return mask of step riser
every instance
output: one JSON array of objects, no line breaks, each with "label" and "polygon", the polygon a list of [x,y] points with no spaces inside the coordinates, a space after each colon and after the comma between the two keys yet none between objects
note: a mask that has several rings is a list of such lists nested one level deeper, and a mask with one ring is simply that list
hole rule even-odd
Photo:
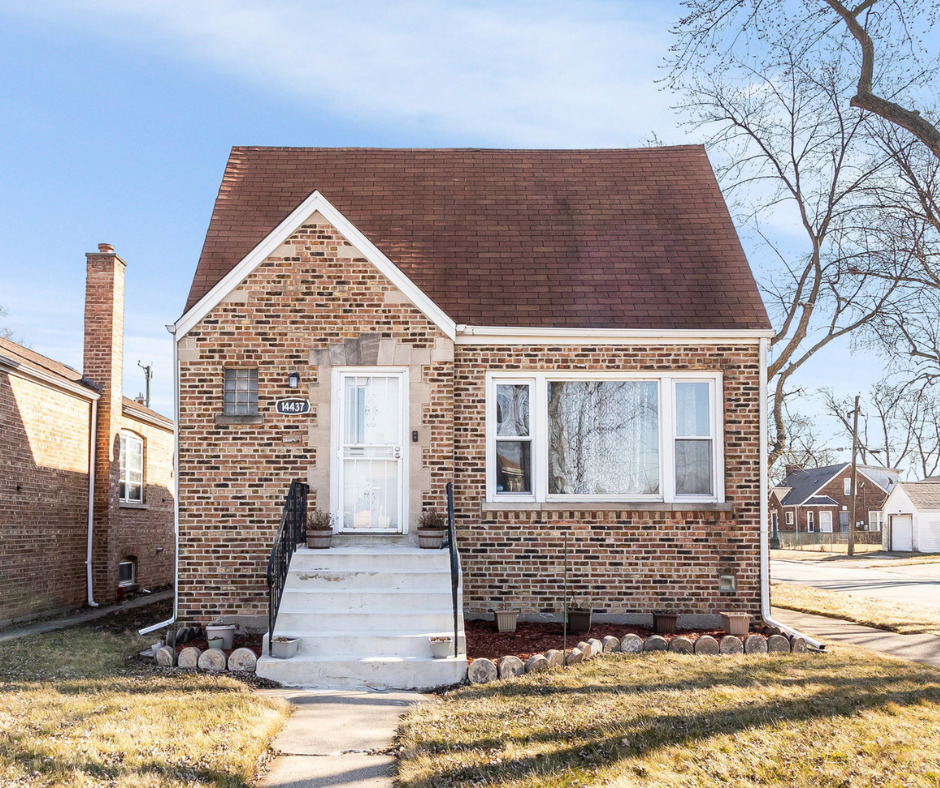
[{"label": "step riser", "polygon": [[[431,656],[429,635],[440,635],[453,636],[453,630],[433,632],[416,636],[395,637],[391,636],[313,636],[282,630],[279,626],[278,631],[279,636],[300,637],[297,655],[302,656],[335,659],[362,659],[372,657],[409,657],[426,658]],[[461,634],[458,639],[460,653],[466,654],[465,637]]]},{"label": "step riser", "polygon": [[429,609],[435,611],[452,609],[452,598],[449,591],[426,591],[392,592],[351,590],[285,589],[279,610],[287,612],[329,612],[337,614],[358,612],[394,615],[403,610]]},{"label": "step riser", "polygon": [[287,578],[285,589],[327,589],[339,587],[350,587],[383,591],[438,591],[443,588],[450,588],[450,572],[429,572],[397,573],[377,571],[353,570],[329,570],[305,571],[292,569]]},{"label": "step riser", "polygon": [[280,660],[263,657],[258,660],[257,674],[288,686],[346,689],[375,689],[428,690],[461,682],[466,674],[466,659],[431,660],[396,662],[325,662],[296,657],[289,660]]},{"label": "step riser", "polygon": [[[393,628],[405,635],[440,631],[447,632],[453,630],[453,611],[429,612],[422,608],[418,613],[396,613],[392,625],[388,614],[362,613],[339,614],[280,611],[276,623],[276,634],[288,631],[310,633],[310,636],[328,636],[334,632],[359,632],[386,631]],[[459,629],[463,630],[463,617],[461,612],[458,616]]]},{"label": "step riser", "polygon": [[300,572],[331,571],[385,571],[393,573],[400,570],[413,571],[446,571],[449,575],[450,569],[449,558],[446,553],[439,554],[435,551],[420,551],[398,554],[367,554],[345,553],[333,550],[315,551],[298,550],[293,556],[291,562],[291,570]]}]

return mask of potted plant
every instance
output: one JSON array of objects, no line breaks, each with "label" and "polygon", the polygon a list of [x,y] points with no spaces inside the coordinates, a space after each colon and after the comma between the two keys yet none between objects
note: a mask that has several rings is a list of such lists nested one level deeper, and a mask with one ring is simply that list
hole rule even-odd
[{"label": "potted plant", "polygon": [[218,638],[223,640],[223,649],[230,650],[233,648],[233,640],[236,627],[234,624],[225,624],[220,616],[211,624],[206,624],[206,637],[208,642]]},{"label": "potted plant", "polygon": [[734,635],[747,635],[749,630],[750,622],[750,614],[743,612],[720,612],[722,620],[723,628],[727,634]]},{"label": "potted plant", "polygon": [[450,636],[433,636],[429,638],[432,655],[433,659],[440,659],[449,657],[452,653],[452,648],[453,638]]},{"label": "potted plant", "polygon": [[589,599],[586,604],[581,600],[575,600],[573,606],[569,607],[567,611],[567,633],[589,633],[592,623],[592,608],[593,600]]},{"label": "potted plant", "polygon": [[519,614],[520,610],[493,610],[497,632],[515,632],[517,627],[517,618]]},{"label": "potted plant", "polygon": [[331,540],[335,523],[334,515],[317,507],[308,512],[306,526],[306,535],[307,547],[313,549],[328,549],[331,545]]},{"label": "potted plant", "polygon": [[280,659],[288,659],[296,655],[299,644],[299,639],[280,636],[272,638],[271,645],[271,656]]},{"label": "potted plant", "polygon": [[418,518],[417,532],[419,543],[419,547],[427,549],[440,549],[447,530],[447,521],[445,513],[438,511],[423,511]]}]

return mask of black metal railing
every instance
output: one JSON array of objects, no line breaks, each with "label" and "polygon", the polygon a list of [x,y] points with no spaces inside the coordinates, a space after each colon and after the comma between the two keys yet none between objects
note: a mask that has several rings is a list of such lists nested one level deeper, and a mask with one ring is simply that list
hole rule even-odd
[{"label": "black metal railing", "polygon": [[451,577],[454,630],[454,657],[459,657],[459,642],[458,638],[459,626],[458,594],[460,579],[460,564],[456,544],[455,520],[453,490],[453,484],[449,481],[446,485],[447,505],[447,518],[448,534],[446,543],[442,547],[449,548]]},{"label": "black metal railing", "polygon": [[298,545],[306,540],[306,515],[309,486],[299,480],[292,481],[283,506],[280,523],[269,558],[266,575],[268,590],[268,655],[271,656],[271,645],[274,635],[275,623],[292,555]]}]

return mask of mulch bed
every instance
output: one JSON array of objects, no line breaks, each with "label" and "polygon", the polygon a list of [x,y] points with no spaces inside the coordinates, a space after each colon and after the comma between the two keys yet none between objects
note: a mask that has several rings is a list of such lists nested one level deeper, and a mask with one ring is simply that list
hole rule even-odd
[{"label": "mulch bed", "polygon": [[[518,622],[515,632],[497,633],[494,621],[478,620],[467,620],[465,624],[468,660],[486,658],[495,661],[504,656],[513,655],[525,660],[534,654],[543,653],[550,649],[563,649],[562,623]],[[655,633],[651,628],[633,625],[594,623],[589,633],[569,634],[567,640],[568,649],[575,647],[579,641],[594,637],[600,639],[609,634],[620,638],[627,634],[635,634],[645,639]],[[700,629],[696,630],[679,630],[674,634],[662,636],[669,640],[680,635],[688,637],[694,641],[697,637],[707,634],[719,639],[727,633],[720,629]]]},{"label": "mulch bed", "polygon": [[[230,656],[233,650],[240,648],[247,648],[253,651],[257,657],[262,656],[262,651],[263,635],[248,635],[236,633],[233,638],[233,649],[229,650],[222,650],[226,657]],[[193,639],[182,644],[177,644],[175,648],[178,655],[186,647],[194,646],[199,648],[204,651],[208,648],[208,643],[205,637],[202,637]]]}]

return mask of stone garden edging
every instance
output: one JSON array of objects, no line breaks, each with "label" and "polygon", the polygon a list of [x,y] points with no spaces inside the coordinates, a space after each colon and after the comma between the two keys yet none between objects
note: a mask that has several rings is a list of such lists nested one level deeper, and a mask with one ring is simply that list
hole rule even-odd
[{"label": "stone garden edging", "polygon": [[250,648],[235,648],[227,657],[223,650],[215,648],[203,650],[195,646],[188,646],[184,648],[177,654],[175,648],[168,646],[162,646],[156,652],[155,657],[158,665],[165,668],[177,668],[216,673],[229,672],[244,672],[255,673],[258,656]]}]

